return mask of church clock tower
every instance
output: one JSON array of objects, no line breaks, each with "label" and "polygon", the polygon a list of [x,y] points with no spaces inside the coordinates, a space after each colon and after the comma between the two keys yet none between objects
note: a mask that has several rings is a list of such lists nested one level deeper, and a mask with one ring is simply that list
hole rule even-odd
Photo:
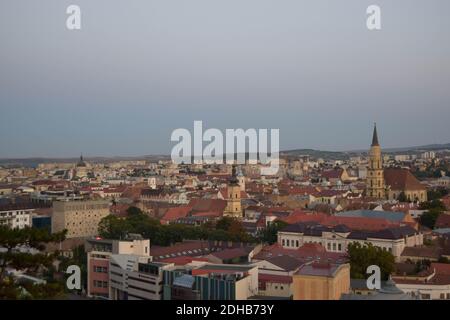
[{"label": "church clock tower", "polygon": [[241,188],[239,184],[239,181],[236,174],[236,168],[233,164],[232,171],[232,176],[228,183],[227,192],[227,205],[224,211],[224,216],[240,218],[243,216],[241,204]]},{"label": "church clock tower", "polygon": [[371,147],[369,153],[369,161],[367,173],[367,179],[366,196],[381,199],[385,199],[385,187],[381,149],[378,139],[376,124],[374,126],[372,142]]}]

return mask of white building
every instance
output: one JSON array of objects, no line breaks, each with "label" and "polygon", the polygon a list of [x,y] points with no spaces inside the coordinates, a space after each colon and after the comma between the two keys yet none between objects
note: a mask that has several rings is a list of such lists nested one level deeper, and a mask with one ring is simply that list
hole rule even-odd
[{"label": "white building", "polygon": [[12,206],[7,206],[3,207],[0,207],[0,225],[5,225],[13,229],[22,229],[26,227],[31,227],[32,223],[32,215],[35,209],[31,208],[24,208]]},{"label": "white building", "polygon": [[442,263],[431,263],[428,273],[412,276],[394,276],[393,278],[397,285],[397,287],[407,294],[415,298],[426,300],[450,300],[450,265]]},{"label": "white building", "polygon": [[290,225],[278,232],[278,242],[283,248],[292,249],[296,249],[307,243],[316,243],[320,244],[329,252],[346,252],[349,244],[354,243],[366,244],[370,243],[374,246],[381,248],[392,253],[396,259],[399,259],[404,248],[408,246],[417,246],[423,244],[423,234],[409,226],[394,227],[374,232],[368,232],[352,230],[344,225],[340,225],[333,227],[329,227],[313,223],[299,223]]}]

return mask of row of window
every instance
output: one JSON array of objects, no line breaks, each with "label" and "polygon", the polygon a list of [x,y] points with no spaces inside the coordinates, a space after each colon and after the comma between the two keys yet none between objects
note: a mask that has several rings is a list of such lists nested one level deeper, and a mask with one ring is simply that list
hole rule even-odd
[{"label": "row of window", "polygon": [[108,288],[108,282],[106,281],[94,280],[93,283],[94,287],[99,288]]},{"label": "row of window", "polygon": [[106,273],[108,272],[107,267],[97,266],[93,266],[94,272],[99,273]]},{"label": "row of window", "polygon": [[[335,251],[339,252],[343,251],[343,247],[341,243],[329,242],[327,244],[327,251]],[[299,240],[296,240],[282,239],[282,246],[287,247],[291,247],[298,248],[299,246]],[[392,252],[392,248],[390,247],[380,247],[382,250]],[[322,242],[317,242],[311,241],[308,243],[317,243],[322,245]]]},{"label": "row of window", "polygon": [[0,216],[9,216],[26,215],[30,213],[28,212],[22,211],[18,212],[14,211],[16,212],[0,212]]},{"label": "row of window", "polygon": [[[421,299],[424,300],[429,300],[431,299],[431,295],[429,294],[416,294],[415,292],[411,292],[411,296],[413,297],[420,296]],[[444,300],[450,300],[450,293],[441,293],[439,299]]]},{"label": "row of window", "polygon": [[342,244],[338,243],[339,244],[333,243],[327,243],[327,250],[330,251],[342,251]]},{"label": "row of window", "polygon": [[282,239],[282,246],[293,247],[299,247],[299,241],[297,240]]}]

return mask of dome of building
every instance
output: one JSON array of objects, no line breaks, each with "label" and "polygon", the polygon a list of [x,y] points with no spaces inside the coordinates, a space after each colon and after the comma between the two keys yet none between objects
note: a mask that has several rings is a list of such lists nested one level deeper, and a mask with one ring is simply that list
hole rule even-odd
[{"label": "dome of building", "polygon": [[80,159],[76,165],[76,167],[85,167],[87,166],[83,159],[83,157],[84,156],[80,155]]}]

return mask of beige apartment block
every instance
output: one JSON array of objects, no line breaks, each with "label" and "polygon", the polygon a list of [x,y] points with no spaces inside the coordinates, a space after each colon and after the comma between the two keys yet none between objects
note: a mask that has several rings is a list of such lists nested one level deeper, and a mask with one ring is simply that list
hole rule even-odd
[{"label": "beige apartment block", "polygon": [[293,300],[339,300],[343,294],[347,294],[350,290],[350,265],[348,264],[335,265],[325,264],[315,264],[313,263],[302,266],[297,273],[293,275],[293,282],[292,286],[293,296]]},{"label": "beige apartment block", "polygon": [[98,225],[101,219],[109,215],[109,201],[99,200],[77,200],[73,201],[55,201],[53,204],[52,227],[52,234],[67,229],[67,238],[82,237],[88,237],[97,235],[98,231]]}]

